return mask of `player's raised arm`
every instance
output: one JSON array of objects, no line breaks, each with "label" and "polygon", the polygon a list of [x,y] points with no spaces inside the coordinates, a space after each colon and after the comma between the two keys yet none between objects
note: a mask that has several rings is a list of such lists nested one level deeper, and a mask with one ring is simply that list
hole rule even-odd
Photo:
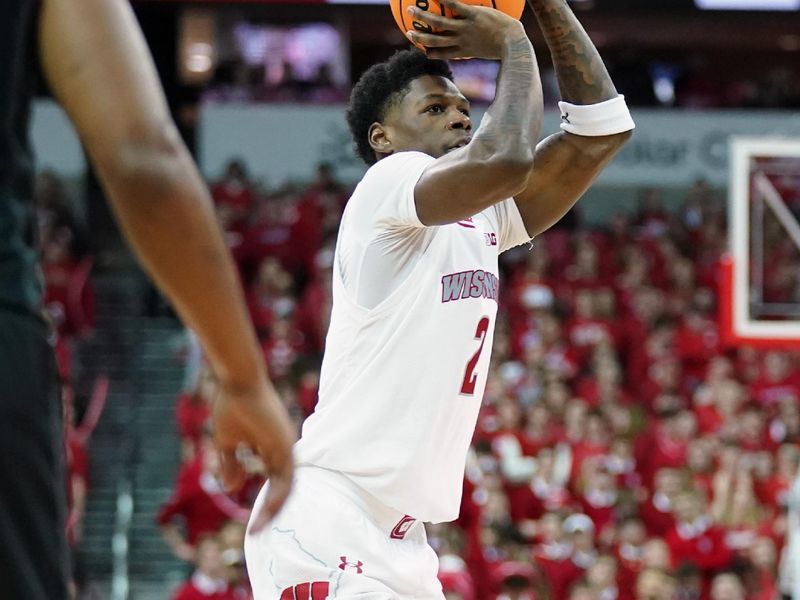
[{"label": "player's raised arm", "polygon": [[181,318],[199,335],[222,390],[215,404],[215,434],[222,454],[227,482],[234,487],[243,474],[234,461],[235,445],[245,441],[266,462],[272,482],[266,509],[274,513],[285,500],[291,481],[291,443],[293,436],[286,412],[267,378],[256,338],[248,317],[236,272],[214,216],[209,194],[170,117],[153,63],[127,0],[43,0],[39,24],[40,57],[47,80],[76,127],[125,234],[148,272],[172,301]]},{"label": "player's raised arm", "polygon": [[526,188],[514,196],[528,232],[532,235],[540,233],[554,224],[570,209],[629,138],[634,126],[623,97],[619,96],[596,48],[565,0],[527,0],[533,10],[551,53],[561,93],[562,131],[542,141],[536,149],[534,166]]},{"label": "player's raised arm", "polygon": [[533,48],[520,22],[494,9],[464,5],[454,0],[445,0],[444,4],[460,18],[455,19],[434,15],[411,8],[414,19],[424,21],[441,32],[437,33],[410,32],[409,38],[426,47],[428,56],[433,59],[467,57],[499,59],[501,63],[495,98],[469,144],[442,156],[426,169],[415,188],[415,199],[418,217],[425,225],[437,225],[454,222],[475,215],[489,206],[513,196],[526,187],[533,162],[533,150],[540,134],[543,110],[541,80]]}]

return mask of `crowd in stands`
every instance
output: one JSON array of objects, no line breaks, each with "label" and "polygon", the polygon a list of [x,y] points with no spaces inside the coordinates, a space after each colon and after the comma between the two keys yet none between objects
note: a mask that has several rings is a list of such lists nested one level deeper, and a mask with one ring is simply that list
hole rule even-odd
[{"label": "crowd in stands", "polygon": [[44,171],[37,175],[34,194],[37,223],[37,240],[40,252],[44,290],[44,305],[46,314],[58,335],[56,348],[60,374],[63,380],[69,380],[72,371],[70,349],[71,341],[87,333],[94,326],[94,299],[90,276],[93,260],[90,254],[84,229],[70,201],[70,197],[61,178],[51,171]]},{"label": "crowd in stands", "polygon": [[[441,558],[440,576],[448,599],[627,600],[771,600],[780,595],[780,559],[786,544],[789,491],[800,464],[800,357],[797,353],[722,347],[717,330],[719,259],[725,246],[725,207],[717,192],[699,182],[690,188],[679,211],[665,211],[656,190],[642,190],[638,210],[616,216],[603,227],[582,227],[574,214],[569,228],[556,228],[501,257],[502,293],[488,385],[468,461],[460,519],[454,523],[429,526],[429,540]],[[240,270],[268,369],[298,425],[315,406],[323,344],[330,311],[330,274],[337,223],[348,195],[324,164],[308,189],[265,192],[249,180],[243,166],[235,161],[213,188],[218,215]],[[208,401],[215,383],[207,374],[179,399],[176,410],[184,461],[175,492],[158,517],[177,556],[194,561],[197,571],[176,598],[247,598],[239,541],[231,547],[231,528],[240,537],[248,505],[261,484],[257,476],[235,500],[225,495],[213,477],[218,463],[207,436]],[[780,235],[768,243],[775,260],[769,285],[792,298],[800,289],[798,280],[779,275],[800,259]],[[183,534],[174,524],[177,514],[186,520]]]},{"label": "crowd in stands", "polygon": [[[533,242],[501,256],[502,288],[491,370],[466,473],[461,515],[455,523],[429,526],[429,539],[440,557],[440,576],[448,599],[627,600],[772,600],[782,593],[787,574],[781,570],[788,526],[786,508],[800,461],[800,357],[797,353],[721,347],[717,329],[719,258],[725,246],[725,210],[718,193],[699,182],[687,190],[684,204],[676,211],[664,210],[657,190],[642,190],[637,210],[615,216],[602,227],[582,227],[578,213]],[[330,278],[336,229],[349,192],[323,164],[309,187],[265,191],[249,179],[243,165],[234,161],[212,188],[218,216],[239,268],[268,369],[299,427],[315,407],[322,351],[330,312]],[[202,368],[198,379],[177,399],[176,416],[182,463],[173,494],[156,517],[171,548],[194,572],[175,595],[178,600],[251,598],[241,549],[249,509],[262,483],[254,460],[251,480],[233,497],[222,491],[208,420],[215,382]],[[71,543],[78,544],[90,478],[86,451],[87,427],[75,424],[69,347],[92,327],[91,259],[60,180],[44,172],[37,182],[38,238],[42,253],[47,312],[56,329],[60,371],[65,384]],[[767,230],[766,246],[772,258],[765,273],[765,295],[778,302],[800,299],[797,251],[777,228]]]},{"label": "crowd in stands", "polygon": [[717,62],[694,56],[680,61],[647,59],[631,51],[626,51],[623,55],[608,61],[615,83],[631,106],[641,106],[698,109],[790,109],[800,107],[800,78],[794,69],[778,61],[755,72],[722,68]]},{"label": "crowd in stands", "polygon": [[242,60],[232,59],[218,65],[202,94],[202,101],[207,102],[276,102],[326,104],[346,101],[348,91],[332,77],[332,64],[322,64],[310,78],[299,78],[290,61],[284,61],[279,70],[280,76],[267,77],[264,65],[251,65]]},{"label": "crowd in stands", "polygon": [[[34,202],[36,210],[36,237],[41,259],[45,317],[50,321],[53,329],[58,374],[62,383],[65,429],[66,482],[68,503],[67,530],[69,544],[73,549],[77,548],[81,540],[90,479],[87,444],[99,414],[88,415],[102,409],[105,399],[103,394],[88,412],[78,415],[75,407],[73,349],[76,340],[89,334],[94,325],[94,297],[90,274],[93,264],[84,231],[62,179],[52,171],[43,171],[37,175],[34,192]],[[72,564],[75,581],[79,586],[85,580],[80,554],[75,554]]]},{"label": "crowd in stands", "polygon": [[[681,62],[649,60],[635,54],[626,52],[619,56],[607,57],[612,76],[618,88],[630,106],[699,109],[790,109],[800,107],[800,78],[795,69],[783,64],[773,64],[761,69],[755,74],[721,70],[718,65],[699,57]],[[253,67],[239,61],[229,61],[220,65],[202,93],[203,102],[292,103],[327,104],[346,102],[349,90],[332,82],[329,65],[322,66],[316,76],[308,80],[296,79],[289,63],[282,66],[283,76],[274,84],[266,83],[263,68]],[[546,102],[553,105],[559,98],[557,88],[549,83],[555,81],[555,74],[551,67],[542,66]],[[488,71],[483,75],[485,88],[493,89],[495,75]],[[469,86],[465,86],[465,92],[471,101],[486,104],[487,98],[471,96]]]}]

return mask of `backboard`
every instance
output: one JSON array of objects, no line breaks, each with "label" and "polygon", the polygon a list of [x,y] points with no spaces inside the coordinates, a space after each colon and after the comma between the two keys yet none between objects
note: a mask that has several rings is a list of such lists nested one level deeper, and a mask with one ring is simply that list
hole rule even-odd
[{"label": "backboard", "polygon": [[728,214],[729,222],[729,254],[725,257],[721,289],[721,336],[726,345],[746,345],[774,348],[800,347],[800,139],[770,138],[733,138],[731,142],[731,165]]}]

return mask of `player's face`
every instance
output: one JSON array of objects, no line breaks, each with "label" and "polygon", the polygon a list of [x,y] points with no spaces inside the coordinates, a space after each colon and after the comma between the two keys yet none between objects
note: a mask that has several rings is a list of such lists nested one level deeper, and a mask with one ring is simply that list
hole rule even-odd
[{"label": "player's face", "polygon": [[443,77],[426,75],[413,80],[409,86],[409,91],[398,104],[390,108],[383,123],[386,139],[390,145],[391,152],[410,151],[420,151],[437,158],[468,143],[471,139],[472,129],[469,113],[469,103],[457,88],[454,83]]}]

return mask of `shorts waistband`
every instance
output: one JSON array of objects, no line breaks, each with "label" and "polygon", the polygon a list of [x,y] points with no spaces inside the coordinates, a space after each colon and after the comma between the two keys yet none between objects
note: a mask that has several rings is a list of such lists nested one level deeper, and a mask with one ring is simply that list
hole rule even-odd
[{"label": "shorts waistband", "polygon": [[353,482],[345,475],[340,472],[310,465],[303,465],[296,468],[297,473],[311,474],[314,480],[323,482],[341,493],[356,504],[374,524],[387,533],[391,539],[404,539],[406,533],[418,524],[418,520],[386,505]]}]

